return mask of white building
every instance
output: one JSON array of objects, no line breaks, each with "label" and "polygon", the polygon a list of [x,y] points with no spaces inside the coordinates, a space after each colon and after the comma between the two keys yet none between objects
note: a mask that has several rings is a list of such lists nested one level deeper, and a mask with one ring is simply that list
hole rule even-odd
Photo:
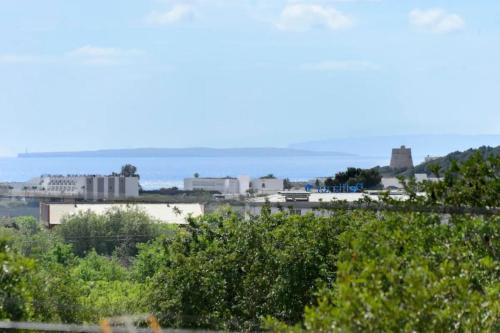
[{"label": "white building", "polygon": [[[320,193],[300,191],[284,191],[277,194],[269,195],[265,197],[255,198],[246,202],[245,207],[245,213],[249,215],[259,215],[262,209],[265,205],[269,205],[272,213],[277,213],[281,211],[286,211],[298,215],[303,215],[311,212],[318,216],[333,214],[333,211],[328,209],[329,204],[339,203],[354,204],[367,198],[376,202],[380,200],[379,195],[372,193]],[[399,191],[394,191],[389,194],[391,198],[402,201],[407,200],[409,196]],[[424,193],[419,193],[416,195],[424,195]]]},{"label": "white building", "polygon": [[61,224],[65,218],[82,213],[91,212],[97,214],[104,214],[113,209],[118,209],[126,211],[136,209],[142,211],[148,215],[153,219],[161,223],[174,224],[187,224],[186,219],[191,216],[196,217],[203,215],[204,211],[203,205],[199,204],[176,204],[160,203],[148,204],[144,203],[128,204],[122,203],[97,204],[87,203],[83,204],[63,203],[40,203],[40,220],[48,227]]},{"label": "white building", "polygon": [[11,183],[10,190],[8,195],[14,196],[35,197],[46,197],[73,198],[91,200],[107,200],[133,198],[139,196],[139,182],[137,177],[108,176],[90,175],[69,175],[65,176],[59,175],[44,175],[40,177],[31,179],[30,181],[22,183]]},{"label": "white building", "polygon": [[248,176],[241,176],[237,178],[233,177],[215,178],[217,177],[206,177],[184,178],[184,190],[190,191],[199,190],[219,192],[225,195],[246,195],[250,190],[257,194],[273,194],[283,190],[284,183],[283,179],[273,178],[264,178],[252,179]]},{"label": "white building", "polygon": [[276,178],[259,178],[257,179],[252,179],[250,183],[250,187],[255,193],[260,194],[274,194],[284,190],[284,180]]},{"label": "white building", "polygon": [[240,194],[240,183],[237,178],[229,177],[222,178],[206,177],[198,177],[194,178],[184,178],[184,190],[189,191],[201,190],[219,192],[223,194]]},{"label": "white building", "polygon": [[[382,177],[381,182],[382,186],[383,185],[384,189],[403,189],[403,185],[401,185],[400,180],[396,177]],[[417,183],[420,183],[424,181],[438,181],[441,179],[433,177],[428,177],[427,174],[423,173],[418,173],[414,175],[414,176]]]}]

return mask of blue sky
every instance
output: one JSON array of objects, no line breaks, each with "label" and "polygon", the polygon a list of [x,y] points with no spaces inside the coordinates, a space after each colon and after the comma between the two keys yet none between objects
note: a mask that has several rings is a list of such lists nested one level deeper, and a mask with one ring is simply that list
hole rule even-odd
[{"label": "blue sky", "polygon": [[358,0],[328,1],[194,0],[190,1],[156,0],[73,0],[0,0],[0,156],[19,152],[134,147],[178,147],[201,146],[224,147],[260,146],[284,146],[294,142],[340,137],[426,133],[499,134],[500,127],[500,1],[366,1]]}]

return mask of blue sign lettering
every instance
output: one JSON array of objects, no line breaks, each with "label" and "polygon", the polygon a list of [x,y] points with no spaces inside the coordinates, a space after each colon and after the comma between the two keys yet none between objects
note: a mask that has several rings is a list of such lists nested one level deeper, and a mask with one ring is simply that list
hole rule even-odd
[{"label": "blue sign lettering", "polygon": [[[361,192],[364,188],[363,183],[359,183],[351,185],[350,185],[346,183],[345,184],[341,184],[332,186],[323,186],[317,187],[317,192],[320,193],[352,193]],[[305,187],[305,191],[310,192],[314,189],[314,186],[310,184],[306,184]]]}]

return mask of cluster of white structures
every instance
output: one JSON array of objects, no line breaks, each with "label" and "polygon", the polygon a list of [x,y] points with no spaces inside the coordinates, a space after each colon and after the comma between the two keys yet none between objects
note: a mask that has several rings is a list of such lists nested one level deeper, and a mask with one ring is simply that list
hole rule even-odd
[{"label": "cluster of white structures", "polygon": [[[115,209],[124,210],[134,209],[142,211],[160,223],[185,224],[188,217],[197,217],[204,214],[205,206],[201,203],[181,203],[177,204],[161,203],[134,203],[130,199],[127,204],[119,201],[139,197],[139,177],[127,177],[116,175],[105,176],[95,175],[44,175],[25,182],[0,184],[0,195],[16,197],[32,197],[52,200],[52,198],[63,199],[58,203],[40,203],[40,220],[49,227],[60,224],[68,217],[89,212],[97,214],[104,214]],[[368,191],[355,193],[315,193],[302,190],[284,190],[284,179],[272,177],[251,178],[247,176],[237,177],[193,177],[184,179],[184,191],[208,191],[225,198],[238,198],[245,195],[247,200],[235,204],[240,208],[244,205],[244,212],[248,215],[258,214],[264,205],[270,205],[272,213],[286,209],[295,214],[304,214],[310,212],[317,214],[324,214],[323,205],[335,201],[352,202],[369,199],[377,202],[380,193],[376,191]],[[411,149],[402,146],[392,150],[391,167],[396,169],[413,167]],[[407,196],[402,190],[400,180],[395,177],[383,177],[381,181],[383,188],[390,191],[390,195],[396,200],[406,200]],[[425,174],[414,174],[417,182],[439,180],[436,178],[430,178]],[[327,178],[319,178],[309,181],[313,184],[318,181],[324,182]]]},{"label": "cluster of white structures", "polygon": [[25,197],[42,197],[69,198],[89,200],[109,200],[134,198],[139,196],[139,181],[138,177],[109,176],[93,175],[43,175],[40,177],[34,178],[26,182],[7,183],[2,185],[1,192],[2,195]]},{"label": "cluster of white structures", "polygon": [[[49,228],[62,224],[65,219],[79,214],[92,213],[100,215],[116,210],[126,211],[131,210],[143,212],[159,223],[172,224],[186,224],[189,217],[199,217],[205,213],[205,204],[198,203],[102,203],[40,203],[40,220]],[[260,214],[263,205],[269,205],[272,213],[283,211],[298,215],[312,213],[318,216],[332,213],[329,209],[324,209],[324,205],[333,202],[356,202],[367,196],[372,200],[377,201],[379,196],[375,193],[313,193],[302,191],[283,191],[278,193],[260,197],[256,197],[246,201],[243,206],[233,207],[247,216]],[[406,200],[408,196],[397,191],[390,196],[397,200]]]},{"label": "cluster of white structures", "polygon": [[252,179],[248,176],[240,176],[238,177],[226,177],[222,178],[208,177],[202,177],[184,178],[184,190],[189,191],[201,190],[218,192],[227,196],[233,196],[246,195],[250,193],[265,195],[278,193],[284,189],[284,179],[265,177]]}]

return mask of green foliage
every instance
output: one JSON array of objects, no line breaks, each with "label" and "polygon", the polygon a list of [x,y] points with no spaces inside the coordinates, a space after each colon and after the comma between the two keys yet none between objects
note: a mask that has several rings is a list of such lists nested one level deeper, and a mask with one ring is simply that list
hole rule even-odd
[{"label": "green foliage", "polygon": [[[63,243],[64,237],[59,237],[59,233],[43,229],[31,218],[23,218],[15,220],[11,228],[0,228],[0,235],[8,235],[11,239],[2,249],[0,257],[4,268],[10,273],[2,275],[2,282],[0,292],[4,304],[0,313],[3,318],[75,323],[84,322],[96,322],[102,317],[145,312],[144,283],[132,281],[132,274],[117,259],[101,256],[92,248],[80,259],[73,254],[73,245],[80,245],[69,238],[72,231],[76,236],[78,230],[90,230],[89,226],[84,227],[84,217],[78,216],[74,225],[63,233],[69,243]],[[143,214],[137,211],[125,212],[112,211],[101,220],[103,228],[96,230],[112,232],[118,230],[127,236],[120,239],[125,240],[107,252],[129,249],[138,244],[135,235],[148,235],[145,239],[153,239],[159,230],[159,226],[149,219],[142,220]],[[90,240],[90,244],[95,244],[102,240],[100,236]],[[88,236],[76,239],[89,241]],[[133,243],[126,242],[130,238],[134,239]]]},{"label": "green foliage", "polygon": [[163,266],[168,252],[168,244],[172,241],[164,235],[149,243],[138,244],[138,253],[135,257],[133,262],[132,273],[136,281],[145,282],[150,278],[152,278],[157,271]]},{"label": "green foliage", "polygon": [[[334,179],[330,177],[325,180],[324,185],[329,188],[330,188],[336,185],[334,180],[332,180]],[[318,179],[317,182],[319,183]]]},{"label": "green foliage", "polygon": [[43,321],[56,322],[77,323],[85,320],[87,312],[81,305],[79,301],[80,296],[83,290],[82,285],[71,276],[68,271],[68,267],[56,262],[46,261],[44,262],[38,262],[35,272],[29,276],[29,281],[33,295],[33,300],[34,314],[33,319]]},{"label": "green foliage", "polygon": [[129,271],[125,267],[120,264],[116,258],[110,258],[98,255],[95,251],[92,251],[83,258],[79,259],[77,264],[72,268],[71,273],[72,278],[80,287],[80,291],[78,299],[82,313],[85,315],[85,319],[95,322],[105,317],[147,312],[143,305],[144,285],[131,280]]},{"label": "green foliage", "polygon": [[16,218],[14,223],[14,227],[18,229],[21,234],[29,236],[33,235],[37,233],[41,230],[40,224],[38,222],[34,217],[30,216],[21,216],[23,217],[18,217]]},{"label": "green foliage", "polygon": [[335,175],[334,182],[335,185],[346,184],[353,185],[357,183],[363,183],[366,188],[371,188],[379,184],[380,184],[381,178],[379,172],[375,169],[348,168],[346,172],[340,172]]},{"label": "green foliage", "polygon": [[[322,290],[319,295],[319,306],[306,308],[305,330],[317,332],[329,331],[415,331],[419,332],[478,331],[493,331],[499,328],[500,304],[498,297],[500,290],[499,274],[500,222],[498,218],[490,221],[482,219],[460,218],[449,224],[442,224],[437,216],[414,214],[404,218],[398,214],[386,214],[382,221],[375,220],[353,223],[350,229],[340,237],[341,250],[339,254],[336,288]],[[269,326],[276,331],[284,330],[281,324],[269,320]]]},{"label": "green foliage", "polygon": [[[381,176],[377,168],[368,169],[364,169],[356,168],[349,167],[345,172],[338,172],[334,178],[327,178],[325,181],[325,186],[330,187],[347,184],[354,185],[359,183],[363,184],[365,188],[373,188],[379,185],[381,181]],[[316,182],[319,183],[319,181]]]},{"label": "green foliage", "polygon": [[125,211],[115,209],[109,211],[103,215],[99,215],[89,212],[66,218],[56,231],[65,241],[72,244],[75,253],[79,256],[83,256],[88,252],[93,249],[100,254],[110,255],[116,253],[122,257],[134,256],[137,252],[137,244],[149,241],[153,239],[161,233],[161,227],[145,213],[137,209],[131,208]]},{"label": "green foliage", "polygon": [[79,260],[77,265],[73,268],[72,273],[76,279],[79,279],[86,282],[93,281],[99,281],[103,280],[106,281],[125,280],[128,276],[128,271],[114,258],[110,259],[106,257],[98,255],[93,249],[83,258]]},{"label": "green foliage", "polygon": [[424,189],[427,193],[428,204],[444,204],[459,207],[467,206],[474,207],[500,207],[500,155],[494,156],[484,159],[479,152],[472,154],[468,160],[462,163],[452,161],[449,169],[445,171],[443,181],[437,182],[425,182]]},{"label": "green foliage", "polygon": [[121,170],[120,175],[126,177],[139,177],[139,175],[137,173],[137,167],[131,164],[126,164],[122,166]]},{"label": "green foliage", "polygon": [[163,250],[167,255],[162,267],[153,279],[151,298],[154,310],[165,325],[181,327],[199,327],[223,329],[255,329],[259,327],[261,318],[268,314],[290,323],[301,320],[304,306],[314,301],[314,290],[321,285],[332,285],[335,275],[336,239],[348,224],[352,214],[347,213],[327,218],[317,218],[313,215],[301,216],[282,214],[272,215],[266,213],[247,221],[232,213],[222,213],[191,220],[188,229],[179,232],[176,238],[163,244]]},{"label": "green foliage", "polygon": [[146,299],[144,294],[146,290],[143,284],[127,280],[122,281],[114,280],[109,281],[103,280],[98,280],[89,284],[80,300],[83,309],[88,309],[87,321],[97,322],[103,318],[126,315],[143,314],[148,312]]},{"label": "green foliage", "polygon": [[388,166],[380,167],[375,168],[384,176],[390,177],[397,176],[409,177],[417,173],[424,173],[430,176],[440,177],[445,171],[449,169],[454,161],[460,163],[464,162],[471,158],[472,155],[477,154],[481,155],[482,159],[484,160],[490,157],[496,157],[500,156],[500,146],[493,147],[483,146],[473,150],[472,148],[462,152],[459,151],[453,152],[445,156],[436,158],[422,163],[410,169],[393,169]]},{"label": "green foliage", "polygon": [[470,149],[463,152],[456,151],[445,156],[426,162],[422,163],[418,165],[414,168],[413,172],[418,173],[436,174],[436,170],[438,174],[447,170],[451,167],[454,162],[462,163],[470,159],[474,155],[479,154],[483,160],[485,160],[490,157],[500,157],[500,146],[494,147],[483,146],[476,149]]},{"label": "green foliage", "polygon": [[25,278],[33,269],[33,261],[20,255],[13,250],[8,239],[0,236],[0,319],[20,320],[29,318],[32,312],[31,303],[31,296],[29,290],[29,286]]},{"label": "green foliage", "polygon": [[293,188],[291,181],[290,182],[289,178],[285,178],[283,181],[283,187],[285,190],[289,190]]}]

